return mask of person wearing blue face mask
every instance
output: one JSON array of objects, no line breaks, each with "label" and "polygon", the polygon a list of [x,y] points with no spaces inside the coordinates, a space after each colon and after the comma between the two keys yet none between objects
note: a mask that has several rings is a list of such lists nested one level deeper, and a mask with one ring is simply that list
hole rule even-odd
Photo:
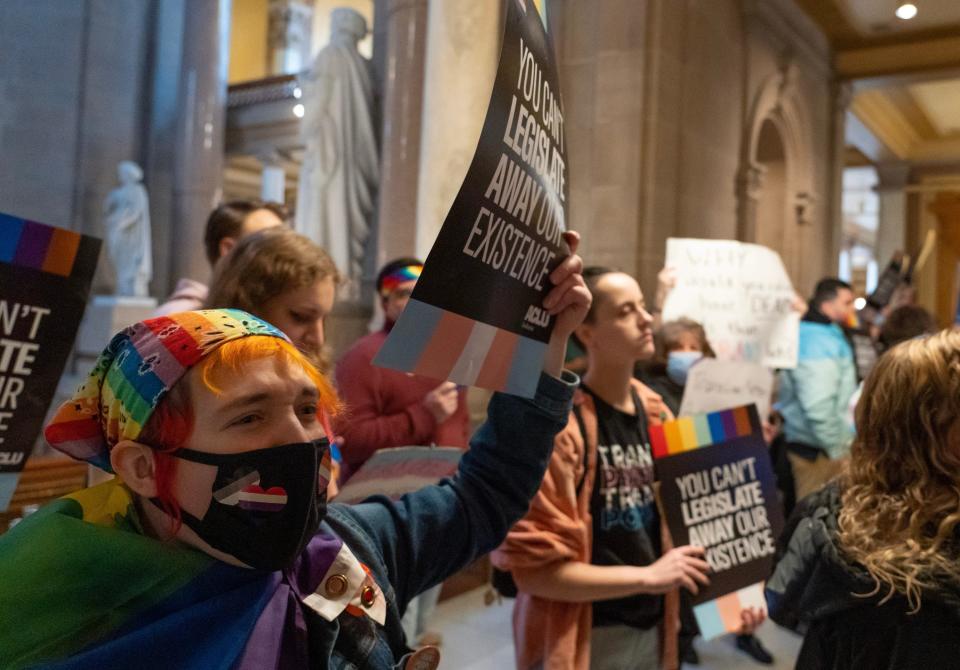
[{"label": "person wearing blue face mask", "polygon": [[[714,358],[715,354],[709,343],[703,325],[690,319],[682,318],[677,320],[664,323],[654,334],[655,353],[650,362],[637,370],[636,377],[660,395],[675,416],[679,416],[680,407],[689,373],[695,364],[704,358]],[[689,664],[695,664],[699,661],[692,642],[699,632],[688,597],[681,593],[681,605],[680,609],[681,625],[678,637],[678,650],[682,661]],[[737,635],[737,648],[746,653],[759,662],[766,664],[772,663],[773,658],[754,635]]]},{"label": "person wearing blue face mask", "polygon": [[645,384],[661,395],[674,415],[678,414],[688,374],[693,365],[704,357],[715,357],[702,325],[692,320],[685,318],[664,323],[654,336],[655,354],[648,364],[638,368],[636,376]]}]

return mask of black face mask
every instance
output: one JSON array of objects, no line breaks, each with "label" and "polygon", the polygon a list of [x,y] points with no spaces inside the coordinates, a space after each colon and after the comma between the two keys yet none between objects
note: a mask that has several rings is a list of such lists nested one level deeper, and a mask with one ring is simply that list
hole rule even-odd
[{"label": "black face mask", "polygon": [[218,472],[213,487],[210,505],[203,518],[199,519],[185,511],[181,512],[183,522],[212,547],[230,555],[254,568],[272,571],[289,567],[315,533],[326,512],[326,499],[329,474],[329,440],[324,439],[232,454],[215,454],[182,448],[171,453],[177,458],[218,467]]}]

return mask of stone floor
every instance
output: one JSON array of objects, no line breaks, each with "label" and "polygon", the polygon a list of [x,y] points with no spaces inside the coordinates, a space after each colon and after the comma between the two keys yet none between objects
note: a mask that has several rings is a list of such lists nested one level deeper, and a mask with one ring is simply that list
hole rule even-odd
[{"label": "stone floor", "polygon": [[[435,614],[433,627],[443,635],[441,670],[508,670],[514,667],[511,627],[512,599],[488,607],[484,605],[484,587],[441,602]],[[774,666],[762,666],[736,650],[730,637],[707,642],[697,639],[696,646],[702,662],[697,666],[684,666],[685,670],[757,669],[767,667],[783,670],[793,669],[801,638],[768,622],[758,631],[758,635],[777,660]]]}]

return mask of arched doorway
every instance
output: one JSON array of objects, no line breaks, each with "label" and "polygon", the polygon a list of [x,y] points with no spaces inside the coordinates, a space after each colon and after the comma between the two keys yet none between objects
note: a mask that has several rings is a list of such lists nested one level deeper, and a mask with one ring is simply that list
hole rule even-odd
[{"label": "arched doorway", "polygon": [[814,281],[819,268],[805,260],[811,246],[823,242],[812,238],[810,224],[820,219],[817,195],[813,188],[810,125],[796,91],[797,68],[788,62],[777,72],[766,78],[755,95],[746,119],[740,170],[738,176],[738,238],[743,241],[761,244],[778,252],[794,284],[801,292]]},{"label": "arched doorway", "polygon": [[788,158],[784,141],[774,121],[768,118],[762,123],[756,146],[755,162],[762,172],[762,184],[757,195],[755,242],[772,249],[779,253],[789,274],[793,277],[797,277],[796,256],[793,241],[788,238],[795,225],[789,206]]}]

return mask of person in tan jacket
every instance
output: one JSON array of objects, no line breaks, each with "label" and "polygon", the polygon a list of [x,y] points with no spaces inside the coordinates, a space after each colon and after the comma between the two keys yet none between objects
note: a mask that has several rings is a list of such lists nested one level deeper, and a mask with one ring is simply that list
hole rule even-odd
[{"label": "person in tan jacket", "polygon": [[[587,351],[588,365],[566,428],[558,435],[544,481],[525,518],[516,524],[491,559],[497,568],[511,572],[518,589],[513,618],[517,667],[522,670],[651,669],[676,667],[677,589],[683,587],[694,593],[709,581],[702,548],[688,546],[673,548],[657,509],[648,427],[674,417],[659,395],[632,378],[635,363],[653,354],[652,320],[637,282],[627,274],[602,268],[588,268],[583,275],[593,295],[593,306],[576,334]],[[745,628],[752,629],[763,618],[759,613],[744,611]]]}]

